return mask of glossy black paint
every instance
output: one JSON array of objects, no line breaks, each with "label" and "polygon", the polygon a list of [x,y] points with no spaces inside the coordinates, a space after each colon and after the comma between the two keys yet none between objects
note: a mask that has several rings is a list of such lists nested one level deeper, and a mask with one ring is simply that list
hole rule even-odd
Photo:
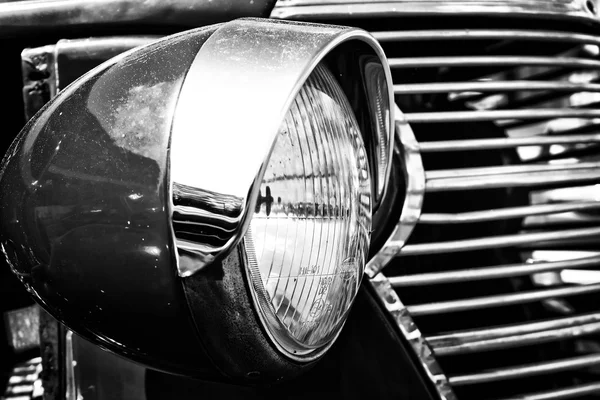
[{"label": "glossy black paint", "polygon": [[216,374],[198,342],[174,265],[167,205],[167,154],[172,114],[183,79],[198,50],[215,27],[208,27],[174,36],[141,49],[118,61],[110,61],[68,87],[29,122],[12,145],[3,162],[0,184],[0,244],[9,264],[30,292],[55,317],[86,338],[103,347],[148,365],[172,371],[201,373],[208,376]]},{"label": "glossy black paint", "polygon": [[433,400],[438,398],[437,392],[425,376],[419,361],[401,335],[395,322],[380,304],[377,296],[369,282],[364,280],[356,298],[344,328],[334,345],[313,368],[297,378],[267,387],[247,387],[200,381],[178,376],[169,375],[150,370],[146,370],[146,394],[147,400],[177,399],[181,400],[202,399],[298,400],[369,399]]},{"label": "glossy black paint", "polygon": [[275,348],[257,314],[251,295],[246,270],[245,249],[243,245],[238,245],[223,261],[215,263],[182,280],[193,317],[208,354],[220,370],[234,381],[249,384],[270,383],[292,378],[310,367],[310,363],[298,363],[284,356]]}]

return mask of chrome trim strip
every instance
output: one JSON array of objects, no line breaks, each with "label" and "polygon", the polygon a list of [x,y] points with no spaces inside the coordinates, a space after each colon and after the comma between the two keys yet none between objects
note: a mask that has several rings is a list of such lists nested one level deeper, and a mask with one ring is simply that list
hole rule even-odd
[{"label": "chrome trim strip", "polygon": [[583,170],[591,168],[600,168],[600,162],[579,162],[572,164],[552,164],[546,163],[519,165],[512,165],[485,167],[463,168],[429,171],[426,173],[427,179],[434,180],[440,179],[459,178],[476,177],[480,176],[522,174],[523,173],[529,174],[539,172],[548,171],[559,172],[567,170]]},{"label": "chrome trim strip", "polygon": [[589,8],[584,0],[477,0],[402,0],[390,1],[382,0],[369,2],[362,0],[279,0],[271,14],[272,18],[305,20],[312,19],[324,19],[409,16],[443,16],[462,15],[495,16],[509,15],[513,17],[518,16],[534,16],[546,18],[581,19],[592,21],[597,21],[597,1],[592,1],[594,7]]},{"label": "chrome trim strip", "polygon": [[581,325],[588,325],[596,323],[600,323],[600,313],[589,313],[580,315],[529,322],[485,328],[448,332],[427,337],[428,343],[434,348],[439,348],[465,344],[469,343],[513,336],[520,336],[532,333],[569,328],[575,328]]},{"label": "chrome trim strip", "polygon": [[499,167],[485,167],[481,168],[432,171],[427,172],[426,192],[432,192],[514,187],[526,186],[531,187],[565,183],[572,184],[579,182],[600,180],[600,163],[579,163],[577,164],[535,165],[527,165]]},{"label": "chrome trim strip", "polygon": [[[391,58],[388,59],[391,69],[426,67],[434,68],[447,67],[466,67],[489,66],[546,66],[559,67],[596,68],[600,68],[600,61],[591,59],[571,57],[556,57],[496,56],[450,56],[446,57],[423,57]],[[553,84],[566,83],[568,82],[543,82],[547,84]],[[481,82],[461,82],[461,84],[473,84]],[[443,86],[450,85],[447,83],[437,85]],[[504,82],[486,82],[501,84]],[[530,90],[529,88],[514,90]]]},{"label": "chrome trim strip", "polygon": [[393,288],[454,283],[511,277],[524,276],[536,273],[554,271],[577,268],[592,268],[600,265],[600,256],[593,256],[582,258],[551,262],[544,262],[513,264],[465,269],[461,269],[443,272],[429,273],[410,275],[397,276],[388,278]]},{"label": "chrome trim strip", "polygon": [[64,365],[65,373],[65,400],[77,400],[79,397],[78,389],[74,369],[75,365],[74,361],[73,340],[73,331],[69,330],[68,329],[64,337],[65,343]]},{"label": "chrome trim strip", "polygon": [[403,171],[406,184],[406,190],[400,218],[388,240],[375,256],[366,264],[365,273],[371,278],[377,275],[398,253],[405,244],[417,223],[421,213],[425,189],[425,173],[418,143],[410,126],[403,118],[401,110],[396,106],[395,114],[396,118],[395,130],[396,136],[395,151],[403,162]]},{"label": "chrome trim strip", "polygon": [[590,284],[579,286],[537,290],[507,294],[496,295],[430,303],[407,306],[408,310],[412,316],[421,316],[445,313],[443,314],[487,308],[500,307],[548,299],[571,296],[600,292],[600,284]]},{"label": "chrome trim strip", "polygon": [[[578,83],[558,81],[528,81],[486,81],[464,82],[425,83],[409,84],[399,84],[393,86],[395,94],[400,95],[425,94],[433,93],[454,92],[465,92],[469,91],[478,92],[502,92],[525,91],[544,91],[573,92],[578,92],[582,91],[594,93],[600,92],[600,84],[587,83]],[[600,61],[598,65],[592,66],[596,68],[600,66]]]},{"label": "chrome trim strip", "polygon": [[[317,64],[330,52],[344,42],[361,41],[381,63],[388,85],[389,104],[393,104],[393,94],[391,88],[391,74],[383,51],[376,40],[365,31],[355,28],[266,20],[244,19],[222,24],[205,43],[198,53],[183,84],[173,120],[170,153],[170,183],[171,212],[178,255],[178,274],[183,277],[191,275],[234,247],[244,236],[259,196],[260,185],[279,127],[298,92]],[[228,160],[235,160],[236,168],[220,168]],[[391,145],[385,173],[387,178],[391,163]],[[389,111],[389,127],[393,126],[394,110]],[[388,143],[392,141],[393,132],[389,132]],[[202,110],[203,118],[198,119],[198,110]]]},{"label": "chrome trim strip", "polygon": [[446,356],[464,354],[519,347],[568,339],[600,333],[600,323],[592,323],[584,325],[543,331],[520,335],[461,343],[450,344],[443,346],[435,346],[430,338],[426,338],[432,347],[436,356]]},{"label": "chrome trim strip", "polygon": [[398,255],[407,256],[447,253],[486,249],[496,247],[501,248],[538,243],[543,241],[558,243],[571,239],[590,238],[600,236],[600,228],[594,227],[592,228],[587,228],[531,233],[521,233],[510,235],[505,235],[461,240],[408,245],[403,248],[399,251]]},{"label": "chrome trim strip", "polygon": [[591,44],[600,45],[600,37],[590,35],[575,33],[568,33],[557,31],[508,30],[499,29],[495,30],[468,29],[458,30],[425,30],[403,31],[392,31],[370,32],[380,43],[401,41],[460,40],[510,40],[510,39],[527,41],[527,40],[574,43]]},{"label": "chrome trim strip", "polygon": [[517,397],[501,399],[502,400],[555,400],[570,399],[587,395],[600,393],[600,383],[588,383],[590,384],[585,384],[567,388],[551,390],[547,391],[522,395]]},{"label": "chrome trim strip", "polygon": [[527,217],[568,212],[592,210],[600,208],[600,202],[573,202],[575,203],[551,204],[545,204],[517,207],[511,207],[500,209],[495,209],[480,211],[466,212],[453,214],[437,213],[428,213],[422,214],[419,220],[421,224],[456,224],[480,222],[494,221],[506,219],[523,218]]},{"label": "chrome trim strip", "polygon": [[479,121],[512,120],[538,120],[568,118],[600,118],[600,110],[596,109],[564,109],[560,108],[552,109],[541,108],[537,109],[492,110],[478,111],[433,112],[413,113],[406,113],[405,117],[409,123],[437,123],[456,122]]},{"label": "chrome trim strip", "polygon": [[581,134],[579,135],[555,135],[544,137],[538,136],[489,139],[478,139],[438,141],[424,142],[420,144],[421,152],[468,151],[494,149],[513,148],[523,146],[540,146],[556,144],[598,143],[600,143],[600,134]]},{"label": "chrome trim strip", "polygon": [[369,279],[384,306],[391,315],[396,323],[405,339],[406,339],[421,362],[421,364],[431,382],[435,385],[438,393],[443,400],[456,400],[456,397],[449,384],[447,378],[442,371],[433,354],[431,349],[415,324],[412,318],[385,276],[381,272],[374,277]]},{"label": "chrome trim strip", "polygon": [[510,379],[527,377],[585,368],[600,365],[600,354],[587,355],[557,360],[547,361],[495,369],[476,373],[453,376],[448,378],[451,385],[458,386],[468,385],[500,381]]}]

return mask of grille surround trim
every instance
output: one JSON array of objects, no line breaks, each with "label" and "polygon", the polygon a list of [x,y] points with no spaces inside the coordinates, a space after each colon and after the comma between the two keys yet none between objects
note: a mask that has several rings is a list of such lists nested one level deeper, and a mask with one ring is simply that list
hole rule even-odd
[{"label": "grille surround trim", "polygon": [[515,0],[511,1],[501,0],[435,0],[431,1],[413,0],[404,0],[367,2],[363,0],[279,0],[271,13],[271,18],[285,19],[308,20],[348,18],[416,16],[449,16],[458,14],[463,15],[494,16],[535,16],[545,18],[576,19],[590,21],[597,21],[597,0],[592,1],[593,6],[588,6],[586,0],[559,0],[555,1],[527,0]]}]

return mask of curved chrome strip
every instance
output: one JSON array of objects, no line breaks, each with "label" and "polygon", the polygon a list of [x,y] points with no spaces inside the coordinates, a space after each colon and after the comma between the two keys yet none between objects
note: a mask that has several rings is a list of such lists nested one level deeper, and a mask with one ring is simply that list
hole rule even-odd
[{"label": "curved chrome strip", "polygon": [[519,15],[552,18],[571,18],[597,21],[598,1],[572,0],[437,0],[430,1],[418,0],[381,0],[377,1],[351,0],[279,0],[271,14],[272,18],[305,20],[347,18],[384,17],[415,15],[437,16],[450,15],[479,15],[483,16],[508,15],[515,17]]},{"label": "curved chrome strip", "polygon": [[377,275],[393,258],[399,254],[400,250],[404,245],[418,222],[422,209],[426,180],[419,145],[411,128],[405,120],[400,110],[396,105],[396,139],[395,150],[403,162],[403,171],[406,184],[406,192],[400,218],[392,234],[381,249],[367,264],[365,272],[371,278]]},{"label": "curved chrome strip", "polygon": [[408,341],[418,357],[427,375],[436,388],[441,398],[445,400],[456,400],[456,397],[449,384],[447,379],[433,355],[433,352],[423,337],[406,308],[402,303],[396,293],[392,288],[387,278],[381,272],[374,277],[370,281],[383,304],[387,310],[392,316],[400,329],[402,334]]},{"label": "curved chrome strip", "polygon": [[[252,212],[261,197],[260,184],[280,125],[292,101],[316,65],[336,47],[351,40],[363,42],[382,63],[388,86],[389,105],[393,102],[391,75],[383,50],[371,35],[361,29],[270,20],[246,20],[234,20],[220,26],[199,51],[183,84],[173,121],[170,155],[171,209],[174,234],[179,257],[178,262],[179,275],[183,277],[191,275],[237,244],[243,236],[248,226]],[[391,108],[388,126],[393,126],[394,116]],[[228,163],[237,167],[222,168]],[[390,131],[387,143],[392,140]]]}]

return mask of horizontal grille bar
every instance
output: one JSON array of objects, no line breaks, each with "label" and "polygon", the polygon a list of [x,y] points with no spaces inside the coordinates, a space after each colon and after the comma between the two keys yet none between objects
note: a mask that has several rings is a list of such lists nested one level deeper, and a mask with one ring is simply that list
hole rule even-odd
[{"label": "horizontal grille bar", "polygon": [[450,384],[456,386],[476,384],[499,381],[503,380],[541,375],[590,367],[600,365],[600,355],[593,354],[589,355],[569,358],[560,360],[556,360],[502,368],[471,374],[460,375],[448,377]]},{"label": "horizontal grille bar", "polygon": [[548,342],[586,335],[600,332],[600,313],[588,314],[542,321],[517,324],[492,328],[474,329],[465,331],[451,332],[427,337],[427,341],[437,355],[444,356],[523,346],[537,343]]},{"label": "horizontal grille bar", "polygon": [[569,170],[583,170],[591,168],[600,168],[600,162],[596,163],[592,162],[582,162],[571,164],[544,164],[513,165],[490,167],[463,168],[428,171],[426,174],[427,179],[434,180],[439,179],[456,178],[477,177],[481,176],[517,174],[525,173],[529,174],[539,172],[549,171],[558,172]]},{"label": "horizontal grille bar", "polygon": [[456,224],[492,221],[514,218],[520,218],[537,215],[543,215],[566,212],[590,210],[600,208],[600,201],[598,202],[585,202],[554,204],[547,204],[507,208],[451,214],[441,213],[426,213],[421,215],[419,222],[425,224]]},{"label": "horizontal grille bar", "polygon": [[574,92],[572,91],[600,92],[600,84],[582,83],[564,82],[560,81],[556,82],[538,81],[474,81],[470,82],[455,82],[433,83],[402,84],[393,86],[395,94],[405,95],[412,94],[420,94],[450,92],[465,92],[469,91],[482,92],[530,91],[545,90]]},{"label": "horizontal grille bar", "polygon": [[419,144],[421,152],[465,151],[510,148],[525,146],[537,146],[559,144],[600,143],[600,134],[580,134],[582,135],[539,136],[491,139],[480,139],[445,141],[422,142]]},{"label": "horizontal grille bar", "polygon": [[558,389],[542,392],[523,395],[501,400],[559,400],[570,399],[587,395],[600,393],[600,383],[590,383],[562,389]]},{"label": "horizontal grille bar", "polygon": [[565,328],[569,328],[596,323],[600,323],[600,312],[592,313],[566,317],[543,320],[543,321],[521,323],[501,326],[496,327],[472,329],[461,331],[456,331],[430,336],[428,338],[428,343],[436,347],[445,347],[499,338],[503,338],[511,336],[517,336],[544,331],[557,330]]},{"label": "horizontal grille bar", "polygon": [[473,310],[485,308],[499,307],[536,301],[554,298],[586,294],[600,292],[600,284],[589,284],[591,285],[573,286],[538,290],[473,298],[415,305],[406,307],[412,316],[421,316],[435,314],[456,312]]},{"label": "horizontal grille bar", "polygon": [[379,42],[418,41],[445,40],[504,40],[508,39],[521,40],[529,40],[549,42],[558,42],[592,44],[600,45],[600,38],[595,36],[590,35],[552,31],[512,30],[468,30],[427,30],[372,32],[372,34]]},{"label": "horizontal grille bar", "polygon": [[391,68],[407,68],[430,67],[436,68],[445,67],[504,66],[521,66],[523,65],[532,66],[573,67],[578,68],[600,68],[600,61],[582,58],[570,57],[546,57],[514,56],[452,56],[440,57],[389,58],[388,61]]},{"label": "horizontal grille bar", "polygon": [[529,187],[554,185],[559,184],[592,181],[600,179],[600,163],[578,163],[576,164],[538,164],[509,166],[437,170],[426,172],[426,191],[430,192],[485,189],[528,186]]},{"label": "horizontal grille bar", "polygon": [[479,121],[512,120],[537,120],[567,118],[600,118],[600,109],[567,109],[559,108],[553,109],[542,108],[538,109],[497,110],[477,111],[459,111],[412,113],[405,113],[404,116],[407,122],[412,123],[437,123],[456,122]]},{"label": "horizontal grille bar", "polygon": [[399,251],[399,255],[403,256],[448,253],[477,250],[492,248],[503,248],[512,246],[533,244],[544,241],[560,243],[562,241],[572,239],[590,238],[600,235],[600,227],[587,228],[553,231],[494,236],[481,238],[419,244],[407,245]]},{"label": "horizontal grille bar", "polygon": [[594,267],[600,265],[600,256],[582,258],[562,261],[530,263],[512,264],[489,267],[484,267],[432,273],[398,276],[388,278],[393,287],[403,287],[442,284],[453,283],[510,277],[523,276],[537,273],[561,270],[565,269],[588,268]]}]

